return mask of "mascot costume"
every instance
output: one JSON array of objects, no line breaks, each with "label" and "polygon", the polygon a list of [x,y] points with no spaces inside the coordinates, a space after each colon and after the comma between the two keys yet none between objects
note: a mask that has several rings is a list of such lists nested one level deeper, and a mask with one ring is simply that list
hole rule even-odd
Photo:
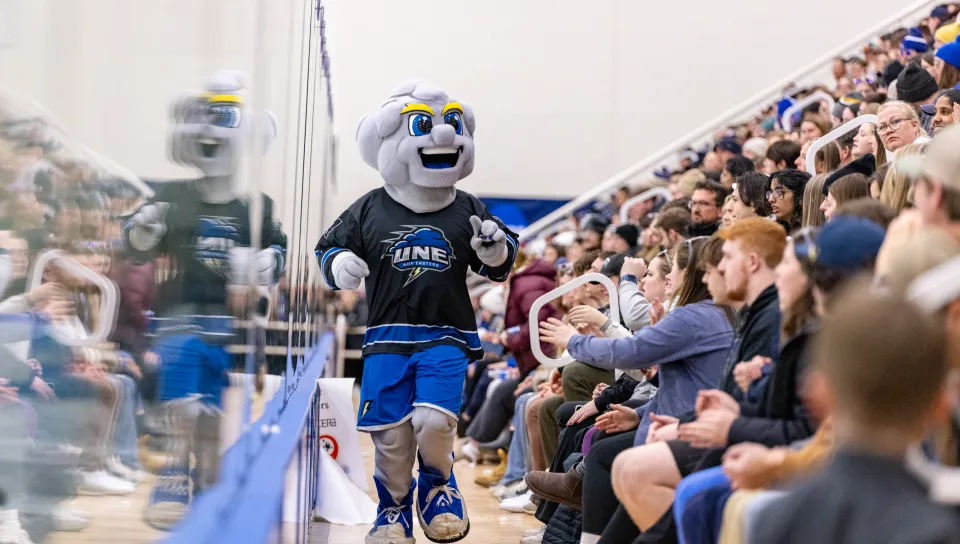
[{"label": "mascot costume", "polygon": [[[385,185],[366,194],[340,215],[319,241],[316,252],[325,282],[333,289],[356,289],[364,279],[370,311],[363,349],[364,367],[357,429],[371,433],[375,448],[375,481],[379,499],[378,518],[364,541],[368,544],[413,544],[413,509],[426,536],[434,542],[457,542],[470,531],[467,510],[453,475],[453,448],[467,363],[483,355],[466,283],[468,268],[497,282],[507,279],[518,248],[516,238],[476,197],[456,189],[455,184],[473,171],[475,118],[471,109],[425,81],[411,81],[398,86],[376,114],[361,119],[356,135],[362,160],[379,171]],[[411,479],[415,460],[419,462],[419,479]]]},{"label": "mascot costume", "polygon": [[[170,259],[170,277],[158,287],[153,352],[159,359],[159,400],[170,440],[167,466],[161,471],[146,511],[146,520],[156,528],[167,529],[182,518],[194,497],[215,482],[218,470],[221,392],[228,384],[227,375],[233,359],[225,349],[235,338],[228,296],[233,290],[247,290],[251,268],[259,286],[275,285],[283,270],[287,239],[272,218],[272,202],[264,195],[261,251],[251,249],[249,201],[237,188],[238,163],[245,152],[265,152],[276,133],[275,119],[267,112],[256,115],[244,108],[241,93],[244,87],[237,72],[221,71],[208,80],[205,92],[177,100],[172,107],[173,127],[169,141],[172,160],[201,171],[201,179],[167,183],[124,223],[123,236],[128,253],[139,263],[164,255]],[[255,133],[267,134],[262,140]]]}]

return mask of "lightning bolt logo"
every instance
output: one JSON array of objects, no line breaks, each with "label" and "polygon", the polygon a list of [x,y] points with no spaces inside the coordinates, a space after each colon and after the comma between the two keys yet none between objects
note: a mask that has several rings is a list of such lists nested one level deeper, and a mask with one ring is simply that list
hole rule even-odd
[{"label": "lightning bolt logo", "polygon": [[450,268],[452,260],[456,258],[450,244],[442,231],[430,226],[405,226],[403,231],[391,232],[395,237],[382,242],[390,244],[382,258],[389,258],[394,268],[409,273],[403,287],[407,286],[430,271],[442,272]]},{"label": "lightning bolt logo", "polygon": [[417,267],[413,269],[405,283],[404,286],[405,287],[411,283],[418,277],[426,271],[427,269]]}]

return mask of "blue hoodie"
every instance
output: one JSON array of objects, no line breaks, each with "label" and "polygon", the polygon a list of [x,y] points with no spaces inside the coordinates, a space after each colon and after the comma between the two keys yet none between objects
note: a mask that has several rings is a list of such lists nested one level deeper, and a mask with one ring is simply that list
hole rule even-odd
[{"label": "blue hoodie", "polygon": [[733,343],[733,329],[725,314],[711,300],[675,308],[655,325],[642,328],[631,337],[612,339],[581,335],[574,335],[568,344],[569,354],[578,361],[605,369],[636,369],[659,365],[659,390],[650,402],[637,410],[641,419],[634,444],[645,444],[651,413],[677,417],[694,409],[698,390],[716,388],[723,373],[726,356]]}]

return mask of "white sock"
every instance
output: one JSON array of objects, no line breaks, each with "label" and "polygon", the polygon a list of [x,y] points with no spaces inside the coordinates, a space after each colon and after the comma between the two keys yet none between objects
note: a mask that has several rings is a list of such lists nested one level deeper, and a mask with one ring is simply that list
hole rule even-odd
[{"label": "white sock", "polygon": [[580,544],[597,544],[600,539],[600,535],[594,535],[586,533],[582,533],[581,537]]}]

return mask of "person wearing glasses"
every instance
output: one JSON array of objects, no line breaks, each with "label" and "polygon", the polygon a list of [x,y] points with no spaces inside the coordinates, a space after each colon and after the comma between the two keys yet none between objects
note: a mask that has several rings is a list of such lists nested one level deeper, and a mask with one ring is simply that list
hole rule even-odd
[{"label": "person wearing glasses", "polygon": [[[893,101],[882,104],[878,112],[877,131],[880,135],[881,143],[888,153],[893,154],[904,146],[914,143],[922,143],[928,140],[920,124],[919,118],[911,105],[901,101]],[[920,138],[924,139],[918,142]]]},{"label": "person wearing glasses", "polygon": [[706,181],[697,182],[688,205],[691,212],[692,222],[686,231],[689,236],[709,236],[718,230],[722,212],[722,206],[729,192],[726,187],[716,182]]}]

